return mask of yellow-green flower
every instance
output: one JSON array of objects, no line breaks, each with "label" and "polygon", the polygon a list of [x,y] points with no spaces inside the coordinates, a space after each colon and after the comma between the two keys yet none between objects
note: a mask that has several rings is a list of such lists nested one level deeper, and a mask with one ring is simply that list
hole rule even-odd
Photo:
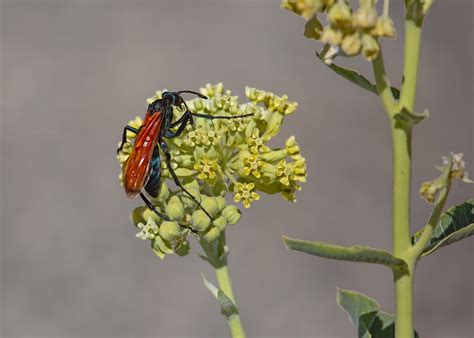
[{"label": "yellow-green flower", "polygon": [[255,185],[254,183],[237,183],[234,187],[234,193],[235,191],[234,200],[236,202],[242,201],[243,204],[245,208],[249,208],[251,204],[251,202],[256,201],[260,199],[260,195],[254,191]]},{"label": "yellow-green flower", "polygon": [[194,169],[198,171],[199,172],[198,177],[198,178],[202,180],[211,179],[211,180],[215,178],[218,169],[218,165],[217,160],[204,156],[203,158],[199,159],[199,161],[198,162],[194,164]]},{"label": "yellow-green flower", "polygon": [[265,142],[262,137],[260,137],[259,131],[256,127],[255,129],[253,129],[251,134],[247,139],[247,143],[249,147],[250,152],[254,153],[258,153],[261,151],[267,151],[268,147],[264,144]]},{"label": "yellow-green flower", "polygon": [[218,131],[212,130],[206,130],[200,126],[195,129],[190,131],[186,137],[185,142],[188,146],[193,147],[197,145],[202,145],[207,146],[216,145],[220,143],[220,139],[221,137]]},{"label": "yellow-green flower", "polygon": [[226,124],[228,130],[235,132],[241,132],[245,130],[247,126],[248,122],[243,119],[231,119],[229,120],[225,120],[225,124]]},{"label": "yellow-green flower", "polygon": [[376,24],[372,31],[371,32],[372,35],[380,37],[394,38],[396,37],[396,33],[393,22],[391,18],[387,16],[383,16],[378,19]]},{"label": "yellow-green flower", "polygon": [[328,19],[331,24],[339,28],[344,28],[351,25],[352,21],[352,10],[350,6],[344,1],[340,0],[330,8],[328,12]]},{"label": "yellow-green flower", "polygon": [[302,16],[307,19],[308,19],[317,11],[321,8],[320,1],[310,0],[283,0],[281,3],[281,7],[289,10],[297,14]]},{"label": "yellow-green flower", "polygon": [[243,160],[244,166],[243,170],[245,175],[247,176],[251,174],[257,178],[260,178],[261,176],[260,170],[264,162],[260,160],[258,154],[253,153],[248,157]]},{"label": "yellow-green flower", "polygon": [[291,136],[290,139],[289,137],[285,143],[285,147],[288,155],[289,156],[294,160],[297,160],[301,158],[302,157],[300,153],[300,148],[296,140],[295,136]]},{"label": "yellow-green flower", "polygon": [[355,25],[363,29],[371,28],[375,26],[377,21],[377,13],[375,9],[375,5],[374,0],[366,0],[362,2],[360,8],[355,12],[354,17],[354,21]]}]

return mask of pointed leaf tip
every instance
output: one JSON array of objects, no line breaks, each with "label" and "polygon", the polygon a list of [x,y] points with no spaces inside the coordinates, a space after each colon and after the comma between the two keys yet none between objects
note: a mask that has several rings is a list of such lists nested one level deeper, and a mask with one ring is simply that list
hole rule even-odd
[{"label": "pointed leaf tip", "polygon": [[347,247],[321,242],[317,242],[295,239],[290,238],[286,236],[282,236],[283,244],[289,249],[306,253],[324,258],[347,261],[385,265],[393,269],[401,269],[405,270],[408,268],[407,263],[403,260],[394,256],[389,252],[364,246],[355,246]]}]

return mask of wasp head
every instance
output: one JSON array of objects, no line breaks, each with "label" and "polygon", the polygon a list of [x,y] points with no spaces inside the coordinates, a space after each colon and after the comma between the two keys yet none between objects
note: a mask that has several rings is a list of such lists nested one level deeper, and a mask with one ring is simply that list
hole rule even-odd
[{"label": "wasp head", "polygon": [[180,94],[176,92],[164,92],[162,95],[162,99],[165,100],[169,101],[172,105],[179,107],[183,106],[184,100]]}]

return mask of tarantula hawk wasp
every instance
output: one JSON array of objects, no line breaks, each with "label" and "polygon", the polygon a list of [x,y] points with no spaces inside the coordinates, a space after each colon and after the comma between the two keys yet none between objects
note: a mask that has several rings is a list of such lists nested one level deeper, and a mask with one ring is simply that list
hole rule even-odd
[{"label": "tarantula hawk wasp", "polygon": [[[127,131],[136,134],[131,153],[123,167],[123,182],[126,194],[130,198],[134,198],[139,195],[148,207],[160,218],[167,221],[172,221],[166,214],[159,212],[144,193],[143,189],[148,195],[157,198],[161,184],[161,164],[160,149],[163,154],[168,169],[176,185],[196,203],[212,221],[213,218],[195,197],[188,191],[184,187],[178,178],[171,164],[171,156],[169,148],[164,138],[169,139],[180,136],[188,124],[193,124],[193,117],[209,119],[230,119],[250,117],[253,113],[233,116],[218,116],[194,113],[189,110],[181,94],[186,93],[193,94],[203,99],[209,99],[200,93],[185,90],[175,92],[163,92],[162,97],[149,104],[142,126],[137,129],[127,125],[123,130],[122,141],[117,153],[121,151],[127,140]],[[174,122],[173,106],[185,111],[183,115]]]}]

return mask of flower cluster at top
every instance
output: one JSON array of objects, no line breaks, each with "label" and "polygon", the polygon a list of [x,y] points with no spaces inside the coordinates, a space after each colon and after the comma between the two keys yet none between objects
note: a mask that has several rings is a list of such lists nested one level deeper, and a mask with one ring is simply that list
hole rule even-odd
[{"label": "flower cluster at top", "polygon": [[431,204],[435,203],[436,197],[440,191],[450,185],[453,180],[458,179],[465,183],[474,183],[468,176],[468,172],[465,169],[465,162],[463,159],[464,153],[451,153],[450,155],[442,157],[443,161],[443,165],[434,167],[443,172],[440,176],[433,180],[424,182],[421,185],[419,192],[422,198]]},{"label": "flower cluster at top", "polygon": [[[247,87],[245,92],[248,102],[242,103],[219,83],[201,88],[201,93],[207,96],[208,100],[197,98],[186,102],[191,112],[203,114],[231,116],[253,114],[249,117],[232,119],[207,119],[193,116],[194,124],[188,125],[180,137],[166,139],[172,156],[172,167],[183,185],[201,204],[214,219],[210,219],[178,186],[172,192],[166,182],[172,176],[162,160],[162,176],[163,182],[158,198],[149,198],[159,211],[167,215],[172,221],[164,221],[145,206],[137,207],[131,214],[132,221],[140,230],[136,237],[151,241],[153,250],[161,259],[167,254],[176,253],[184,256],[190,250],[187,236],[191,233],[190,229],[197,233],[199,240],[210,242],[216,240],[228,224],[235,224],[240,218],[240,212],[236,206],[226,204],[226,193],[233,194],[233,200],[247,208],[260,199],[262,193],[279,194],[288,201],[296,201],[295,193],[301,189],[299,182],[306,182],[306,160],[300,153],[300,148],[293,135],[288,138],[283,148],[271,148],[268,144],[269,140],[279,133],[284,118],[296,111],[297,103],[288,100],[288,96],[278,96],[270,92]],[[135,135],[129,134],[127,143],[117,157],[122,168],[132,149]],[[135,128],[139,128],[143,122],[138,116],[128,124]],[[162,91],[158,92],[146,102],[150,103],[160,98]],[[176,120],[183,112],[176,108],[174,113]]]},{"label": "flower cluster at top", "polygon": [[[393,38],[397,35],[393,23],[388,14],[388,1],[384,2],[383,14],[380,16],[377,14],[376,5],[377,0],[360,0],[358,8],[354,10],[347,0],[282,0],[281,7],[289,10],[305,18],[307,21],[305,28],[305,36],[325,43],[331,46],[331,48],[325,48],[324,54],[325,62],[330,63],[334,57],[338,55],[349,56],[354,56],[361,53],[366,59],[370,61],[376,58],[380,52],[380,47],[378,39],[382,37]],[[323,26],[322,22],[318,18],[318,14],[322,14],[326,16],[327,25]]]}]

